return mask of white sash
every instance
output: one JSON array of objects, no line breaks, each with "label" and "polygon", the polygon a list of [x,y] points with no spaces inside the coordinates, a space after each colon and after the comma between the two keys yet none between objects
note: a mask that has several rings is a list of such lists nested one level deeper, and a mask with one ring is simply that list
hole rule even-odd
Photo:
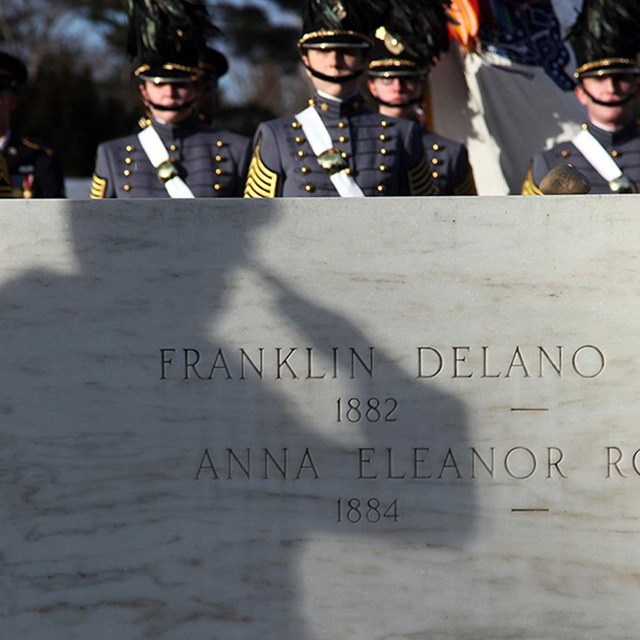
[{"label": "white sash", "polygon": [[[315,155],[319,156],[324,152],[333,147],[333,143],[324,123],[314,107],[311,106],[294,116],[301,125],[304,133]],[[352,177],[348,175],[343,170],[329,175],[331,181],[341,197],[364,197],[364,193]]]},{"label": "white sash", "polygon": [[[137,135],[142,147],[151,163],[156,169],[162,164],[169,161],[169,154],[158,134],[152,126],[148,126]],[[178,175],[163,182],[165,188],[171,198],[193,198],[195,197],[191,190],[188,186]]]},{"label": "white sash", "polygon": [[588,130],[581,130],[572,141],[577,148],[598,173],[602,177],[609,183],[621,177],[624,173],[606,150]]}]

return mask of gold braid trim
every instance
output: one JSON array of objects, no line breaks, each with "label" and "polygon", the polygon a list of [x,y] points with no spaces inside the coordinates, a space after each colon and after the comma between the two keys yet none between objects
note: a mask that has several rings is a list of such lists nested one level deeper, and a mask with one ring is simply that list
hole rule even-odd
[{"label": "gold braid trim", "polygon": [[408,171],[409,195],[414,196],[431,196],[437,194],[437,188],[432,179],[426,157],[424,154],[421,160],[413,169]]},{"label": "gold braid trim", "polygon": [[53,149],[44,146],[34,142],[26,138],[22,138],[21,141],[24,146],[33,150],[40,150],[47,154],[47,155],[52,156],[53,154]]},{"label": "gold braid trim", "polygon": [[387,58],[389,59],[380,59],[372,60],[369,64],[368,69],[375,69],[387,67],[391,67],[406,68],[417,69],[417,65],[415,61],[407,60],[403,59]]},{"label": "gold braid trim", "polygon": [[469,166],[467,174],[463,181],[453,189],[454,195],[477,195],[477,190],[471,166]]},{"label": "gold braid trim", "polygon": [[262,160],[260,152],[262,141],[262,136],[260,136],[255,147],[250,164],[244,193],[244,197],[255,198],[275,198],[278,180],[278,174],[267,167]]},{"label": "gold braid trim", "polygon": [[94,172],[91,185],[90,194],[90,199],[104,199],[107,187],[107,180],[99,177]]},{"label": "gold braid trim", "polygon": [[588,73],[594,70],[602,70],[603,73],[607,73],[607,69],[612,67],[623,68],[628,67],[630,71],[637,72],[637,66],[634,61],[628,58],[618,57],[612,57],[610,58],[604,58],[587,62],[576,69],[574,73],[574,78],[579,79],[582,74]]},{"label": "gold braid trim", "polygon": [[[191,66],[186,66],[181,64],[173,63],[166,63],[162,65],[161,69],[168,71],[179,71],[187,73],[192,74],[197,78],[201,74],[201,70]],[[134,75],[138,77],[147,72],[151,70],[151,66],[148,64],[144,64],[134,70]],[[162,78],[158,78],[159,81]]]},{"label": "gold braid trim", "polygon": [[539,188],[535,183],[533,179],[532,168],[531,163],[522,186],[521,191],[521,195],[543,195],[542,191]]},{"label": "gold braid trim", "polygon": [[[350,42],[355,48],[370,47],[373,45],[373,40],[365,34],[351,30],[338,30],[324,29],[322,30],[305,33],[298,41],[298,47],[303,47],[308,40],[321,38],[319,39],[335,38],[341,36],[353,37],[362,41],[362,43]],[[327,47],[331,47],[330,40],[326,41]],[[325,43],[319,42],[317,44],[323,44]]]}]

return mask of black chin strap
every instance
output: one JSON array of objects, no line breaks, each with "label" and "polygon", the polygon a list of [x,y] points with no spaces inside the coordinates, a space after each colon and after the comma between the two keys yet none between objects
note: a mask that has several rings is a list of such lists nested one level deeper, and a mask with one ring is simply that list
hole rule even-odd
[{"label": "black chin strap", "polygon": [[193,99],[189,101],[180,105],[168,106],[160,105],[147,100],[147,104],[151,107],[158,111],[168,111],[179,112],[192,107],[197,100]]},{"label": "black chin strap", "polygon": [[305,68],[310,72],[312,76],[316,78],[324,81],[333,83],[338,84],[344,84],[361,76],[364,72],[364,68],[360,69],[349,75],[336,77],[323,74],[315,70],[311,67],[303,63],[302,63]]},{"label": "black chin strap", "polygon": [[592,102],[598,105],[608,107],[615,107],[622,106],[633,100],[635,94],[630,94],[623,98],[619,100],[611,102],[607,102],[597,99],[586,90],[582,84],[581,87],[582,89]]}]

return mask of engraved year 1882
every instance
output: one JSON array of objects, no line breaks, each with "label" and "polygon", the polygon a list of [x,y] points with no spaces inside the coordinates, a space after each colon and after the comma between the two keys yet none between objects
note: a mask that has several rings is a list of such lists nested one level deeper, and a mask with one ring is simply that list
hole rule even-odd
[{"label": "engraved year 1882", "polygon": [[336,402],[337,418],[338,423],[344,422],[357,423],[362,421],[371,423],[380,422],[397,422],[398,401],[394,397],[389,397],[382,400],[376,397],[372,397],[365,400],[355,397],[344,399],[339,397]]}]

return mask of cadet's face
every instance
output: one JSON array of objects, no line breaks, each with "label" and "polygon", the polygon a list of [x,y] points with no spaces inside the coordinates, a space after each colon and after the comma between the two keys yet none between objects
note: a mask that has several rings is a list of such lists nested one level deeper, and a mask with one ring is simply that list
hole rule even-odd
[{"label": "cadet's face", "polygon": [[[151,112],[154,118],[169,124],[176,124],[190,117],[194,109],[195,104],[191,104],[199,97],[200,89],[196,82],[178,83],[156,83],[148,81],[139,87],[144,102]],[[163,109],[157,107],[164,107]]]},{"label": "cadet's face", "polygon": [[626,123],[633,115],[633,100],[629,101],[622,105],[616,106],[597,105],[589,96],[607,103],[614,103],[627,97],[638,93],[638,84],[637,75],[626,74],[613,74],[601,76],[588,77],[582,78],[582,86],[576,87],[576,95],[580,103],[586,107],[590,120],[609,126],[619,126]]},{"label": "cadet's face", "polygon": [[[349,76],[358,71],[362,71],[365,65],[365,54],[361,48],[336,47],[320,49],[309,48],[302,57],[303,63],[308,67],[324,75],[334,78]],[[315,88],[337,97],[349,95],[357,89],[358,77],[343,84],[321,80],[309,74],[310,79]]]},{"label": "cadet's face", "polygon": [[396,105],[400,108],[407,103],[419,97],[421,92],[421,82],[418,76],[397,76],[393,77],[377,77],[368,81],[368,86],[372,96],[379,99],[389,105]]}]

